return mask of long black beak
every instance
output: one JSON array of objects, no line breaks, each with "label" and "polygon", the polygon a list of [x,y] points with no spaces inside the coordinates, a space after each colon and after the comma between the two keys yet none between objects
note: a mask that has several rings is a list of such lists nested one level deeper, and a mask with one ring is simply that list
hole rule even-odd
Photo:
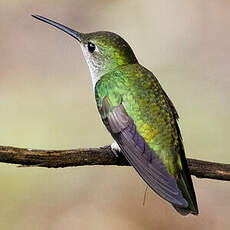
[{"label": "long black beak", "polygon": [[30,15],[33,17],[37,19],[47,23],[65,32],[76,39],[80,42],[81,42],[80,37],[80,33],[65,26],[59,23],[53,21],[44,17],[37,15]]}]

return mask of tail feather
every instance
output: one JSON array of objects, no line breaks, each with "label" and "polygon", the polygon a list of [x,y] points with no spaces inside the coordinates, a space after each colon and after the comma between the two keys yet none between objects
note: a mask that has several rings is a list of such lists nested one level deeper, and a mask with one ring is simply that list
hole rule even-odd
[{"label": "tail feather", "polygon": [[184,197],[187,201],[188,203],[188,207],[184,207],[173,205],[176,210],[182,215],[186,215],[190,213],[196,215],[198,215],[199,214],[198,207],[196,199],[196,197],[192,181],[191,177],[185,156],[184,152],[181,154],[180,154],[183,168],[178,177],[177,180],[178,187],[180,188]]},{"label": "tail feather", "polygon": [[174,208],[182,215],[187,215],[190,213],[198,216],[199,212],[196,197],[190,172],[188,166],[182,141],[182,139],[178,124],[176,124],[176,128],[181,141],[180,142],[180,151],[179,158],[182,168],[179,170],[178,175],[177,182],[178,186],[182,192],[183,196],[186,200],[188,203],[188,207],[184,207],[173,205]]},{"label": "tail feather", "polygon": [[173,205],[173,206],[176,210],[177,212],[184,216],[185,216],[191,213],[192,214],[196,215],[199,213],[192,212],[190,209],[177,206]]}]

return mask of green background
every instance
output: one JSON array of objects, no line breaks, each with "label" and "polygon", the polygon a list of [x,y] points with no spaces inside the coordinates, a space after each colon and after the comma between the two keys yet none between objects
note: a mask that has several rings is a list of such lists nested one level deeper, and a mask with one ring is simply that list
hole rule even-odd
[{"label": "green background", "polygon": [[[89,71],[78,44],[71,37],[32,18],[29,14],[39,14],[53,19],[80,31],[86,32],[105,30],[116,32],[126,39],[133,48],[140,63],[155,73],[163,87],[174,103],[180,116],[179,123],[188,157],[219,162],[230,163],[229,145],[230,117],[230,69],[229,65],[230,53],[230,2],[226,0],[217,1],[199,0],[177,0],[115,1],[63,0],[59,1],[49,0],[34,1],[30,0],[1,0],[0,7],[0,144],[22,147],[45,149],[61,149],[102,146],[111,143],[112,139],[102,124],[96,108]],[[49,169],[33,167],[22,167],[0,163],[0,229],[21,229],[26,230],[35,229],[59,230],[66,229],[130,229],[134,230],[157,229],[228,229],[230,224],[229,214],[230,208],[230,183],[211,180],[193,178],[200,211],[200,216],[180,217],[170,205],[148,190],[145,205],[142,205],[145,188],[145,184],[131,167],[85,167],[58,169]]]}]

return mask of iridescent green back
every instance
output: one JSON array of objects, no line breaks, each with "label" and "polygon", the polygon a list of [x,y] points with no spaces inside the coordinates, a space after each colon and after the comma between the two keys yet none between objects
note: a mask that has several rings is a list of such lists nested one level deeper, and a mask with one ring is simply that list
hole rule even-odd
[{"label": "iridescent green back", "polygon": [[[121,97],[125,102],[125,107],[128,114],[134,121],[138,132],[142,135],[145,140],[167,167],[170,173],[174,175],[175,168],[174,163],[178,161],[179,144],[180,138],[177,132],[175,124],[176,122],[173,112],[165,95],[157,80],[153,75],[153,74],[143,67],[137,64],[122,67],[115,71],[103,76],[96,88],[96,92],[101,99],[108,94],[112,105],[117,107],[121,102]],[[101,103],[99,99],[97,103]],[[122,96],[118,97],[118,94]]]},{"label": "iridescent green back", "polygon": [[104,75],[96,85],[95,91],[98,109],[100,108],[104,97],[108,97],[111,105],[111,110],[123,102],[127,113],[133,120],[136,126],[137,131],[144,139],[149,146],[157,155],[162,161],[167,168],[169,173],[174,176],[177,181],[178,185],[189,204],[191,209],[196,213],[197,211],[197,207],[195,195],[190,175],[189,174],[179,129],[176,120],[178,116],[171,102],[161,87],[157,79],[152,73],[142,66],[138,64],[134,64],[130,65],[122,66]]}]

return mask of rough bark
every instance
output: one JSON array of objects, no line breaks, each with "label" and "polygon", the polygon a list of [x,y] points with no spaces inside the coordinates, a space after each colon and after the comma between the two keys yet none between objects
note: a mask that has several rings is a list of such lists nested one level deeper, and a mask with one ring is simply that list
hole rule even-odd
[{"label": "rough bark", "polygon": [[[95,165],[107,165],[126,166],[130,165],[122,155],[118,158],[113,154],[109,146],[98,148],[91,148],[67,150],[39,150],[20,148],[13,147],[7,146],[0,146],[0,162],[8,163],[17,164],[24,166],[35,166],[52,168],[67,167],[72,166]],[[193,159],[187,159],[191,175],[192,174],[199,178],[205,178],[223,180],[230,181],[230,164],[225,164],[205,161]]]}]

